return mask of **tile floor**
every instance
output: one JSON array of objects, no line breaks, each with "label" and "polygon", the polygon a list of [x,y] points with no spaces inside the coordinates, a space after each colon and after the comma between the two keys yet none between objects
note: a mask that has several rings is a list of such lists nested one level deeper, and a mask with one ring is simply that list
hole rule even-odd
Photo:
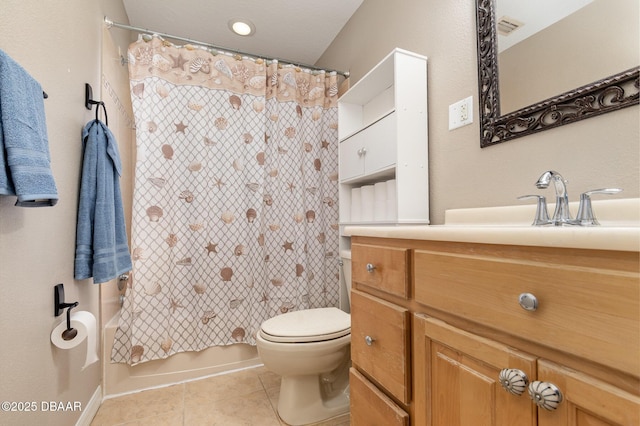
[{"label": "tile floor", "polygon": [[[153,389],[105,400],[93,420],[90,426],[115,426],[119,425],[134,426],[203,426],[207,425],[236,426],[278,426],[287,425],[278,417],[276,409],[280,383],[279,377],[262,367],[259,367],[174,385],[165,388]],[[317,424],[324,426],[350,426],[349,414]]]}]

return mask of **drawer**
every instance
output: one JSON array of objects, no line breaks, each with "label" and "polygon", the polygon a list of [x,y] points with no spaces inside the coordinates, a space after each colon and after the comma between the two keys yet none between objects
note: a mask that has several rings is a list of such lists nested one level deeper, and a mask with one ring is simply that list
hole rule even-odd
[{"label": "drawer", "polygon": [[351,302],[351,356],[353,363],[400,401],[407,404],[410,400],[410,376],[409,311],[396,305],[352,289]]},{"label": "drawer", "polygon": [[352,254],[352,280],[391,294],[400,296],[406,299],[409,295],[409,287],[408,262],[409,250],[389,247],[356,244],[354,243],[351,248]]},{"label": "drawer", "polygon": [[[608,270],[558,263],[553,264],[519,259],[503,259],[497,257],[415,250],[415,298],[417,302],[534,342],[588,359],[640,377],[640,321],[638,321],[640,310],[639,273]],[[537,309],[532,311],[523,309],[519,303],[520,294],[531,293],[538,301]]]},{"label": "drawer", "polygon": [[378,389],[361,374],[356,369],[350,368],[350,417],[351,425],[356,426],[409,426],[409,415]]}]

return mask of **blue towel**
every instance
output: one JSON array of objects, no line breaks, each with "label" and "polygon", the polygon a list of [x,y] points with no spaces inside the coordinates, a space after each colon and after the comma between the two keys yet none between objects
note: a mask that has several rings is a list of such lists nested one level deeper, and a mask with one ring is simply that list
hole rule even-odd
[{"label": "blue towel", "polygon": [[82,136],[84,149],[79,205],[78,210],[74,276],[78,281],[92,277],[95,284],[106,282],[132,269],[132,264],[127,239],[122,201],[119,183],[121,172],[121,164],[116,141],[114,136],[104,123],[98,120],[93,120],[84,127]]},{"label": "blue towel", "polygon": [[58,200],[57,190],[51,169],[42,88],[25,70],[0,49],[0,195],[17,195],[16,206],[29,207],[54,206]]}]

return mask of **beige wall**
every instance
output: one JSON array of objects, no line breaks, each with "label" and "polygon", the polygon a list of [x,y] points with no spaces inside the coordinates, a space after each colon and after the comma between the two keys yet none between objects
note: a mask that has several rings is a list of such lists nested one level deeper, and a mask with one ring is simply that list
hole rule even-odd
[{"label": "beige wall", "polygon": [[[430,208],[431,224],[443,224],[445,209],[519,204],[515,197],[525,194],[539,193],[553,199],[553,190],[538,191],[533,184],[542,172],[551,169],[559,171],[569,182],[568,190],[571,201],[576,201],[582,191],[604,187],[620,187],[625,189],[617,198],[640,197],[640,114],[637,106],[486,148],[480,149],[477,103],[477,78],[475,1],[405,0],[394,2],[383,0],[366,0],[316,64],[324,67],[352,71],[352,84],[396,46],[428,56],[429,159],[430,175]],[[474,96],[474,123],[452,131],[448,131],[448,106],[470,95]]]},{"label": "beige wall", "polygon": [[[103,25],[102,30],[102,64],[101,87],[93,89],[99,90],[108,112],[108,126],[118,142],[122,166],[122,174],[120,182],[128,235],[131,229],[131,215],[135,160],[135,127],[130,97],[128,67],[123,61],[127,55],[127,49],[130,42],[130,32],[115,28],[109,29]],[[101,313],[100,311],[101,324],[105,324],[116,315],[120,308],[119,297],[121,293],[118,289],[115,280],[107,284],[100,285]],[[112,13],[108,13],[108,17],[116,22],[128,22],[125,14],[121,20]]]},{"label": "beige wall", "polygon": [[[40,401],[80,402],[84,410],[101,382],[101,363],[95,363],[82,372],[84,344],[74,350],[62,351],[50,344],[50,332],[62,318],[53,316],[53,285],[64,282],[67,300],[81,303],[77,309],[91,311],[98,319],[100,314],[99,288],[91,280],[74,281],[73,276],[77,203],[82,150],[81,129],[95,115],[84,108],[84,83],[90,83],[94,90],[94,98],[108,97],[102,89],[101,50],[103,29],[102,18],[106,14],[117,20],[127,22],[121,1],[51,0],[0,0],[0,48],[22,65],[43,87],[50,97],[44,101],[53,172],[61,199],[55,207],[30,209],[14,207],[15,197],[0,197],[0,288],[3,306],[0,310],[0,401],[35,401],[40,409]],[[0,425],[73,425],[83,412],[40,412],[33,413],[14,413],[0,412]],[[108,104],[109,123],[112,130],[120,128],[118,110]],[[107,70],[105,76],[110,80],[121,81]],[[130,154],[123,152],[126,164],[130,164]]]}]

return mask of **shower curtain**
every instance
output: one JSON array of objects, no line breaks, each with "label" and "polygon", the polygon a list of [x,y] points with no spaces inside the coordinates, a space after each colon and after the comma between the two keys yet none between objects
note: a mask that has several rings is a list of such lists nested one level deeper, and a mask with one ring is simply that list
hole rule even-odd
[{"label": "shower curtain", "polygon": [[255,335],[264,320],[287,311],[339,305],[338,206],[337,76],[333,73],[313,72],[272,62],[242,58],[188,45],[177,47],[156,36],[141,36],[128,51],[131,93],[136,125],[136,166],[132,221],[133,269],[122,308],[112,352],[112,361],[132,364],[165,358],[175,353],[238,343],[255,344]]}]

